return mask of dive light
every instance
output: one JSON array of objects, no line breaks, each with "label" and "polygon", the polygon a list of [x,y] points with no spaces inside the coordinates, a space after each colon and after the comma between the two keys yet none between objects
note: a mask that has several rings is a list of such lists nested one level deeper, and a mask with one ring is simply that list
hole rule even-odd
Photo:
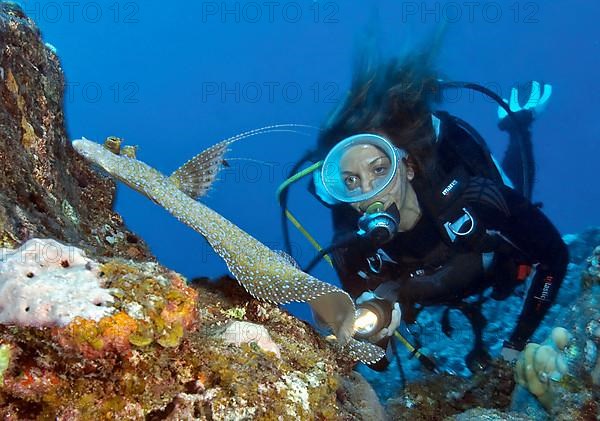
[{"label": "dive light", "polygon": [[358,339],[367,339],[374,335],[382,329],[390,325],[392,314],[392,305],[389,301],[379,298],[374,298],[359,305],[356,311],[356,314],[354,326],[354,337]]}]

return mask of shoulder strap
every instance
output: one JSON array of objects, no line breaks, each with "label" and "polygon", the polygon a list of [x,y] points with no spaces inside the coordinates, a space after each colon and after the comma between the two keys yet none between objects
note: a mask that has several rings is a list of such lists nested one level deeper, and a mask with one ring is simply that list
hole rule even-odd
[{"label": "shoulder strap", "polygon": [[471,193],[473,183],[481,184],[481,180],[487,180],[487,184],[498,185],[503,184],[503,178],[480,134],[466,122],[446,112],[436,112],[436,117],[441,121],[439,135],[433,149],[432,155],[433,163],[431,173],[421,174],[413,180],[423,210],[437,225],[441,236],[447,244],[454,245],[472,241],[481,235],[481,228],[471,213],[467,200],[476,200]]}]

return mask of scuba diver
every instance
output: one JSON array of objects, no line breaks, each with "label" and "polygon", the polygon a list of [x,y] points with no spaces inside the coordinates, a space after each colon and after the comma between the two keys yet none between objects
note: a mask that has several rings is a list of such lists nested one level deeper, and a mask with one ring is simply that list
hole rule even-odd
[{"label": "scuba diver", "polygon": [[[462,311],[474,329],[475,343],[465,362],[472,371],[485,368],[491,359],[483,346],[482,334],[486,321],[481,312],[484,291],[491,287],[491,298],[501,300],[506,298],[533,273],[523,308],[510,338],[504,341],[502,356],[508,360],[514,360],[541,322],[555,299],[566,272],[568,251],[557,230],[536,204],[530,201],[535,175],[530,130],[531,124],[546,104],[551,94],[551,86],[533,82],[521,89],[513,88],[508,102],[482,86],[461,82],[443,82],[432,69],[426,56],[421,55],[357,68],[347,100],[334,112],[321,130],[317,150],[309,152],[297,168],[310,159],[316,163],[300,174],[312,173],[311,192],[331,210],[334,230],[332,246],[322,250],[318,257],[331,258],[344,289],[355,299],[358,308],[376,316],[367,322],[368,329],[356,335],[390,350],[391,338],[402,320],[407,323],[415,322],[419,310],[426,306],[441,305]],[[481,136],[466,122],[433,106],[441,101],[444,89],[470,88],[484,93],[498,102],[499,128],[508,133],[510,141],[501,165],[496,162]],[[370,368],[384,369],[390,361],[385,359]],[[474,303],[464,299],[479,294],[480,299]],[[446,311],[442,327],[448,323]]]}]

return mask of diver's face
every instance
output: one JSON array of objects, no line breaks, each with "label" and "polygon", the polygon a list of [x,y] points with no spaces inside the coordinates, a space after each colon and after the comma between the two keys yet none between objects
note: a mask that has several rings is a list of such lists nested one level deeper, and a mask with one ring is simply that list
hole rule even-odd
[{"label": "diver's face", "polygon": [[375,146],[367,144],[363,145],[357,145],[349,149],[342,157],[340,161],[340,167],[344,185],[348,191],[354,191],[358,189],[363,193],[367,193],[373,190],[379,182],[383,182],[388,175],[391,168],[391,164],[390,160],[385,153]]},{"label": "diver's face", "polygon": [[[352,147],[343,155],[340,161],[340,168],[344,184],[349,191],[360,189],[362,193],[367,193],[383,183],[389,177],[392,165],[389,157],[380,149],[373,145],[365,144]],[[404,162],[398,162],[397,172],[387,187],[370,199],[359,202],[351,203],[351,206],[360,212],[365,212],[368,206],[376,202],[382,202],[385,209],[393,203],[399,205],[403,203],[406,192],[406,185],[412,177],[407,172],[407,168]]]}]

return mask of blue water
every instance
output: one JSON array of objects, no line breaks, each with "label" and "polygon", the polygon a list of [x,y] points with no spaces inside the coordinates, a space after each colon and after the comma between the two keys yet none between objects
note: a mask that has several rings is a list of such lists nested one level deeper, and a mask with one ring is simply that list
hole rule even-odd
[{"label": "blue water", "polygon": [[[584,0],[565,2],[400,2],[391,0],[374,2],[327,1],[226,2],[216,1],[85,1],[77,2],[20,1],[24,9],[36,20],[46,41],[58,48],[68,85],[65,99],[68,133],[72,139],[82,136],[99,141],[112,134],[124,138],[127,143],[139,145],[139,158],[167,174],[211,144],[242,131],[275,123],[299,123],[318,126],[333,107],[340,102],[349,83],[354,48],[370,22],[376,22],[380,48],[388,56],[409,49],[444,19],[451,21],[438,65],[448,78],[481,82],[506,97],[512,85],[535,78],[554,84],[554,97],[545,113],[534,126],[534,142],[539,172],[533,199],[543,202],[545,211],[563,233],[577,232],[598,223],[597,210],[600,206],[596,173],[600,131],[597,115],[600,86],[597,82],[600,66],[600,35],[597,24],[600,3]],[[274,249],[283,247],[275,190],[294,161],[315,144],[314,131],[309,136],[281,133],[246,139],[234,145],[228,157],[252,159],[244,161],[231,160],[232,167],[224,171],[205,203]],[[161,263],[190,277],[224,275],[226,267],[199,235],[138,194],[120,185],[116,207],[128,226],[147,241]],[[461,98],[449,98],[447,109],[460,115],[480,130],[500,156],[507,139],[496,128],[496,106],[481,97],[463,94]],[[326,244],[332,236],[328,212],[306,192],[306,180],[293,187],[290,207],[316,239]],[[302,266],[314,255],[311,247],[298,232],[292,231],[294,253]],[[314,273],[323,280],[337,282],[335,274],[327,265],[321,264]]]}]

